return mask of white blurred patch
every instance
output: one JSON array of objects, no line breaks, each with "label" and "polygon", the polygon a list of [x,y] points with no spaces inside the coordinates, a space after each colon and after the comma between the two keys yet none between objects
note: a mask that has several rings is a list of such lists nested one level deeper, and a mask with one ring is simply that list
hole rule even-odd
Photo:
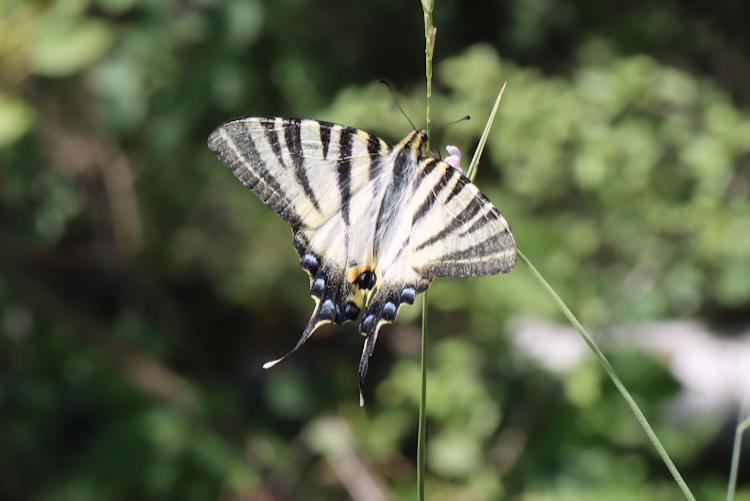
[{"label": "white blurred patch", "polygon": [[[733,412],[741,403],[750,385],[750,328],[737,335],[725,337],[711,332],[705,325],[693,320],[670,320],[649,323],[639,326],[617,327],[607,339],[616,343],[608,349],[629,348],[636,347],[650,354],[664,365],[683,388],[666,410],[671,418],[679,420],[700,414]],[[514,349],[522,356],[553,372],[564,373],[576,366],[584,356],[594,356],[575,329],[535,319],[519,318],[510,322],[511,343]]]},{"label": "white blurred patch", "polygon": [[691,415],[708,411],[725,413],[734,411],[741,402],[750,382],[750,329],[731,337],[725,337],[711,332],[701,323],[691,320],[672,320],[646,324],[639,328],[622,328],[615,331],[615,336],[621,343],[634,344],[660,359],[684,388],[669,409],[678,416]]},{"label": "white blurred patch", "polygon": [[514,318],[510,323],[511,340],[513,347],[523,355],[546,369],[555,372],[567,372],[578,364],[582,358],[591,353],[575,329],[528,317]]}]

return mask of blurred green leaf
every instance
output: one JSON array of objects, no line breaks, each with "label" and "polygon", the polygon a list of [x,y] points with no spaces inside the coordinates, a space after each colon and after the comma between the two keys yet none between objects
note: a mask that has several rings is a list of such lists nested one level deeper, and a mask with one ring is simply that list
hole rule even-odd
[{"label": "blurred green leaf", "polygon": [[479,466],[481,461],[481,446],[474,437],[459,428],[450,428],[430,437],[428,451],[428,463],[430,469],[449,478],[463,478],[467,476]]},{"label": "blurred green leaf", "polygon": [[72,75],[89,66],[107,52],[113,41],[113,34],[109,25],[102,21],[82,19],[75,17],[59,17],[51,15],[47,17],[38,30],[38,35],[31,49],[29,64],[33,72],[39,75],[51,77],[58,77]]},{"label": "blurred green leaf", "polygon": [[0,149],[15,142],[32,128],[35,120],[35,114],[32,108],[22,100],[0,93]]}]

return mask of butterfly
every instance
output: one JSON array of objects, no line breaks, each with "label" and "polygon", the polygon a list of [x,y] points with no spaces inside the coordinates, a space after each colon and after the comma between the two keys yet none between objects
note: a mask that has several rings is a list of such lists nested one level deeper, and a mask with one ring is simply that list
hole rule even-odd
[{"label": "butterfly", "polygon": [[312,315],[294,348],[285,356],[263,365],[268,369],[295,351],[324,323],[340,324],[362,318],[359,329],[365,339],[359,366],[360,405],[363,405],[363,386],[368,366],[381,326],[394,321],[402,304],[413,304],[417,295],[426,290],[434,278],[476,276],[509,272],[515,266],[517,251],[515,238],[506,219],[480,190],[450,164],[422,153],[427,137],[425,130],[413,130],[395,146],[365,131],[324,121],[281,118],[242,118],[219,125],[208,137],[208,147],[235,176],[292,227],[295,248],[310,279],[310,293],[316,305]]}]

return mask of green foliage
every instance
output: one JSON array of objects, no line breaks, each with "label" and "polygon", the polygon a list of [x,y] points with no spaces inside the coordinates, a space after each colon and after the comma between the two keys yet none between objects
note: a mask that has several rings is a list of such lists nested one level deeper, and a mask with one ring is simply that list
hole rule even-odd
[{"label": "green foliage", "polygon": [[[312,307],[287,226],[234,179],[204,147],[209,131],[224,120],[243,115],[306,116],[360,126],[395,141],[410,129],[376,78],[390,77],[413,121],[423,116],[423,27],[419,2],[345,2],[335,8],[309,0],[190,2],[139,0],[5,1],[0,8],[0,497],[6,499],[336,499],[355,496],[342,460],[395,499],[413,499],[419,385],[417,308],[402,310],[398,323],[384,331],[371,367],[364,411],[356,405],[356,366],[362,342],[351,327],[321,329],[300,352],[270,372],[259,366],[291,348]],[[598,327],[690,316],[725,327],[748,326],[750,299],[750,98],[742,71],[750,45],[746,30],[732,31],[747,8],[716,5],[708,12],[659,2],[641,6],[480,2],[470,10],[457,1],[435,3],[436,40],[432,149],[457,144],[467,162],[502,81],[509,82],[476,181],[509,219],[520,244],[587,325]],[[522,314],[556,321],[560,315],[530,274],[521,267],[507,276],[436,281],[430,292],[427,499],[674,499],[678,493],[614,388],[590,359],[560,373],[550,373],[525,360],[507,343],[507,318]],[[613,350],[612,359],[701,500],[720,496],[731,450],[720,434],[721,416],[707,415],[676,425],[661,413],[680,388],[658,359],[634,350]],[[750,497],[742,467],[737,500]],[[468,113],[471,122],[440,127]]]},{"label": "green foliage", "polygon": [[[490,163],[481,175],[494,166],[504,183],[497,196],[513,220],[515,207],[523,207],[526,215],[545,215],[538,237],[532,225],[527,237],[523,220],[517,234],[522,246],[528,249],[555,283],[568,287],[586,321],[602,324],[617,319],[692,314],[707,306],[746,304],[750,296],[750,281],[741,280],[750,268],[750,242],[743,238],[732,241],[724,231],[743,236],[750,207],[744,188],[746,173],[736,168],[750,152],[750,118],[734,109],[727,94],[674,69],[662,66],[645,56],[616,59],[604,64],[582,64],[569,79],[540,79],[534,72],[501,62],[489,47],[470,48],[462,57],[447,60],[439,69],[444,81],[455,89],[450,104],[481,115],[481,103],[474,104],[477,95],[489,96],[502,78],[511,82],[488,149]],[[466,127],[455,141],[468,145],[477,132]],[[724,281],[727,271],[738,280]],[[530,309],[537,298],[528,298]]]},{"label": "green foliage", "polygon": [[[435,108],[445,117],[467,113],[481,119],[455,126],[444,134],[467,152],[478,136],[499,82],[510,82],[477,182],[497,201],[514,225],[518,239],[567,297],[575,298],[573,305],[586,322],[602,326],[615,320],[690,315],[711,307],[732,308],[750,301],[750,229],[747,172],[741,166],[750,153],[750,117],[734,108],[726,92],[645,56],[610,59],[605,63],[591,62],[603,43],[597,42],[581,49],[581,66],[568,78],[542,78],[538,73],[500,60],[492,47],[479,45],[438,65],[438,73],[448,93],[435,97]],[[338,120],[377,129],[386,95],[376,99],[374,87],[357,92],[346,90],[329,112]],[[493,277],[517,292],[513,297],[491,295],[491,310],[510,300],[513,307],[503,311],[538,311],[538,290],[534,285],[508,284],[506,280],[521,281],[525,277]],[[451,288],[439,298],[471,296],[470,290],[481,291],[486,287],[482,280],[443,285]],[[419,102],[419,90],[405,102]],[[492,183],[502,178],[502,188]]]},{"label": "green foliage", "polygon": [[51,10],[40,23],[39,36],[32,47],[29,61],[31,69],[34,73],[43,76],[58,77],[71,75],[76,73],[101,57],[108,49],[112,41],[112,34],[107,24],[97,21],[82,21],[76,18],[68,19]]},{"label": "green foliage", "polygon": [[0,147],[6,146],[12,144],[26,134],[32,126],[34,117],[33,109],[18,99],[6,96],[0,94]]}]

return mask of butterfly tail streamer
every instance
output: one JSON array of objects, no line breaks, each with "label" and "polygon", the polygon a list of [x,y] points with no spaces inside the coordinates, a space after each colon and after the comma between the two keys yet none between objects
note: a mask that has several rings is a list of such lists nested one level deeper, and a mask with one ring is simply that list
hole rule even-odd
[{"label": "butterfly tail streamer", "polygon": [[364,395],[363,391],[364,387],[364,383],[369,363],[369,359],[373,353],[379,329],[376,328],[371,332],[366,337],[361,358],[359,364],[359,399],[360,407],[364,406]]},{"label": "butterfly tail streamer", "polygon": [[359,395],[360,407],[364,407],[364,399],[363,392],[365,379],[369,363],[369,358],[372,356],[380,327],[386,323],[381,317],[380,308],[377,303],[370,305],[365,314],[360,326],[360,332],[365,337],[365,341],[359,365]]},{"label": "butterfly tail streamer", "polygon": [[296,344],[290,351],[280,358],[262,364],[264,369],[269,369],[278,364],[300,348],[312,335],[318,327],[324,324],[333,322],[335,313],[332,300],[328,299],[319,302],[306,327]]},{"label": "butterfly tail streamer", "polygon": [[[374,350],[380,328],[384,325],[392,323],[396,319],[397,313],[402,303],[412,304],[417,290],[415,286],[407,286],[403,287],[387,287],[376,292],[364,315],[360,328],[360,332],[365,338],[365,343],[359,365],[359,382],[360,406],[364,406],[363,388],[370,357]],[[399,289],[404,289],[399,295]]]}]

